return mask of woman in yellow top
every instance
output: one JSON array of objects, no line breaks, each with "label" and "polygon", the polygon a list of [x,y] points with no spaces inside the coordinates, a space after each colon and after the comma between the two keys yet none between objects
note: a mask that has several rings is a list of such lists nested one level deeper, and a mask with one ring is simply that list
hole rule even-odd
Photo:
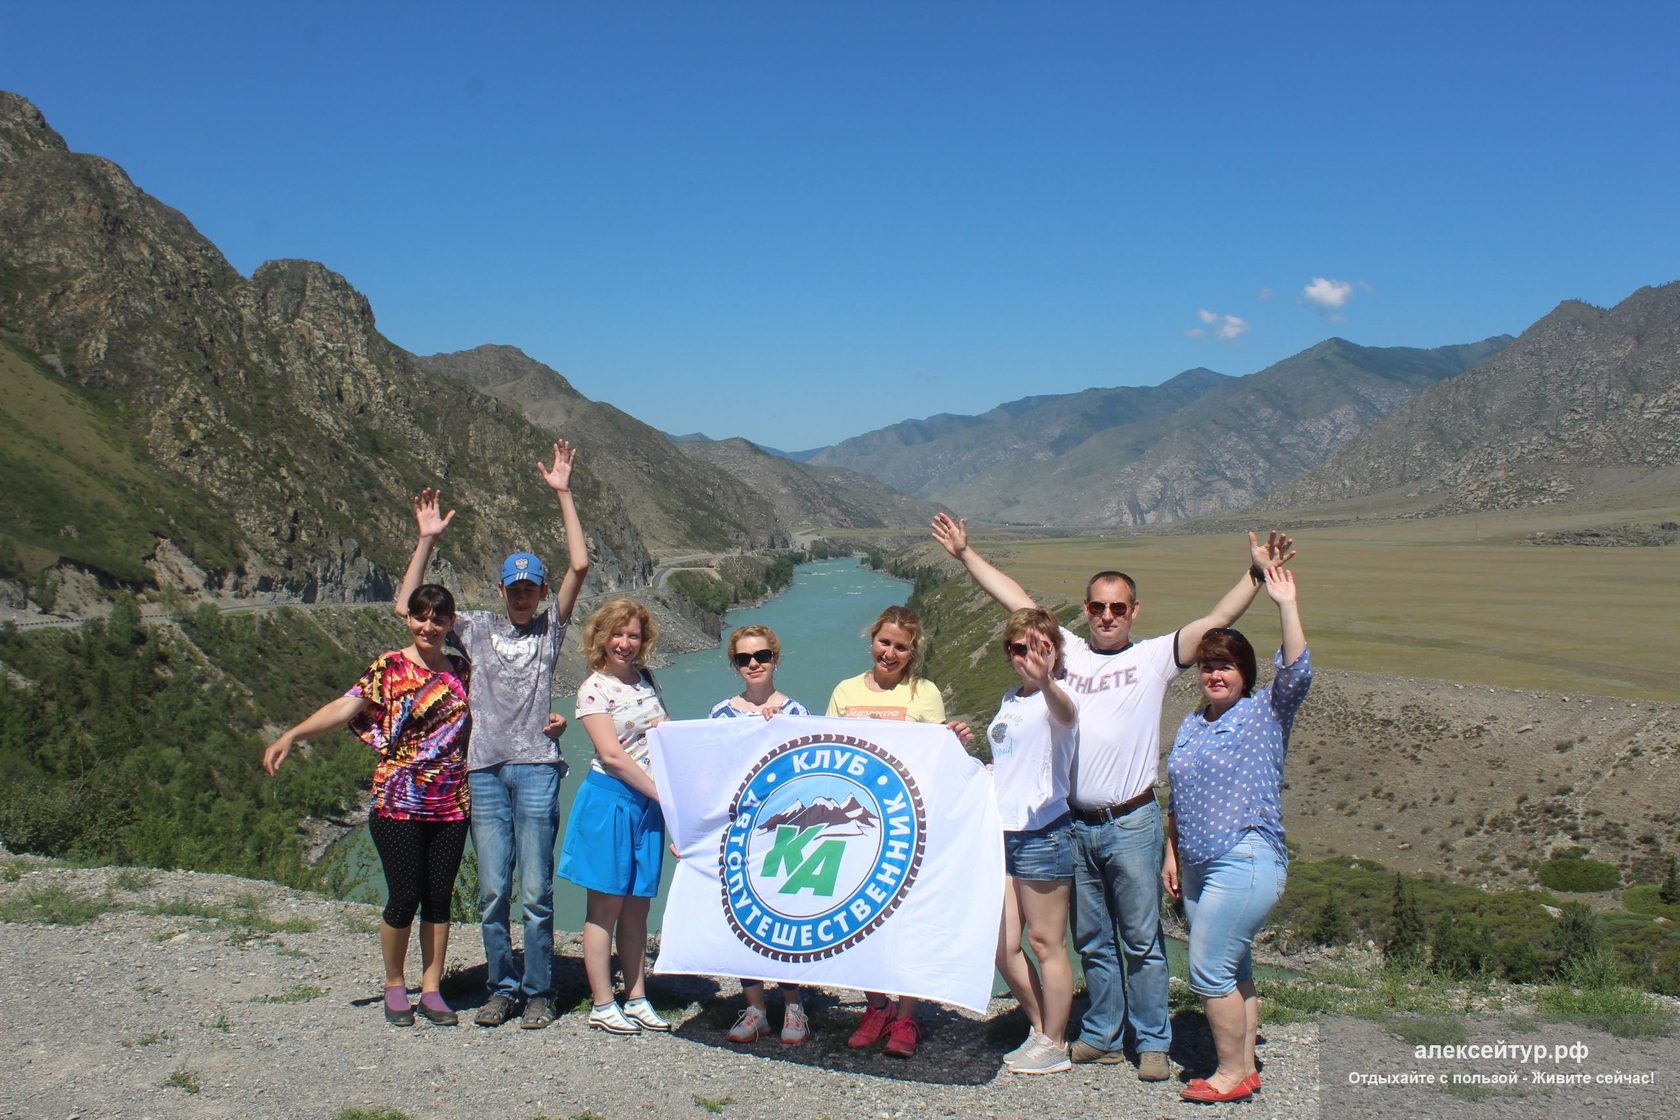
[{"label": "woman in yellow top", "polygon": [[[969,727],[960,721],[947,722],[940,688],[919,676],[924,643],[921,621],[915,611],[902,605],[886,608],[869,630],[873,667],[862,675],[844,680],[834,689],[826,709],[829,717],[884,719],[928,723],[946,723],[966,747],[971,735]],[[906,1059],[914,1055],[922,1033],[914,1017],[918,1002],[914,997],[901,997],[895,1005],[884,993],[866,992],[868,1009],[847,1044],[854,1049],[866,1048],[886,1037],[885,1054]]]}]

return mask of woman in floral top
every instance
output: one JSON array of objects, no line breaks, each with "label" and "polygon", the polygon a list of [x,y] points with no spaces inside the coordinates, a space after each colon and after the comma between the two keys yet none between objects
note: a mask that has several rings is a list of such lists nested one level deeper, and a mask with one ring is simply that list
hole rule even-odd
[{"label": "woman in floral top", "polygon": [[1239,632],[1224,627],[1207,630],[1196,654],[1206,706],[1184,717],[1168,760],[1172,804],[1162,876],[1167,893],[1183,899],[1189,931],[1190,988],[1202,997],[1218,1057],[1218,1067],[1208,1079],[1193,1078],[1180,1095],[1193,1102],[1214,1103],[1246,1099],[1261,1088],[1255,1053],[1259,1007],[1252,977],[1252,941],[1283,892],[1288,864],[1280,812],[1284,762],[1295,715],[1309,688],[1312,674],[1292,573],[1278,565],[1264,570],[1266,591],[1280,610],[1282,640],[1273,683],[1255,693],[1256,659],[1252,644]]},{"label": "woman in floral top", "polygon": [[413,641],[409,647],[380,655],[348,692],[281,735],[264,752],[263,767],[273,777],[295,743],[346,726],[381,757],[373,776],[369,828],[384,868],[389,893],[379,933],[385,969],[385,1016],[394,1025],[412,1025],[416,1011],[407,998],[405,967],[410,927],[418,910],[423,971],[419,1014],[438,1025],[453,1025],[458,1019],[438,993],[448,946],[450,898],[468,830],[470,802],[464,767],[470,723],[467,694],[470,670],[465,659],[444,652],[443,643],[453,624],[456,606],[449,590],[427,583],[410,596],[407,622]]}]

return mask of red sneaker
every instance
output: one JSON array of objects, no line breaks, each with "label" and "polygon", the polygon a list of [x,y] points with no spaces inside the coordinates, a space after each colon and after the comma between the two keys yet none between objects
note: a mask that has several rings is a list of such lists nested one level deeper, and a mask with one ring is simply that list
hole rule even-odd
[{"label": "red sneaker", "polygon": [[887,1041],[884,1051],[887,1055],[902,1058],[914,1057],[921,1034],[919,1026],[913,1018],[906,1017],[893,1020],[887,1033]]},{"label": "red sneaker", "polygon": [[848,1047],[855,1049],[867,1048],[878,1042],[887,1034],[892,1022],[892,1005],[888,1003],[880,1007],[871,1007],[867,1009],[858,1026],[848,1039]]}]

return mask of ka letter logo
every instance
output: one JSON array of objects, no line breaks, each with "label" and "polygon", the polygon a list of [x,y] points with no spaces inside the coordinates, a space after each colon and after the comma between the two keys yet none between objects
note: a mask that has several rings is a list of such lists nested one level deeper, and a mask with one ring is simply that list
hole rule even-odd
[{"label": "ka letter logo", "polygon": [[731,929],[744,944],[764,956],[783,961],[813,961],[837,954],[878,929],[912,889],[926,846],[926,811],[912,775],[895,756],[866,738],[831,736],[803,736],[773,748],[751,769],[731,804],[731,824],[725,832],[722,859],[722,898]]}]

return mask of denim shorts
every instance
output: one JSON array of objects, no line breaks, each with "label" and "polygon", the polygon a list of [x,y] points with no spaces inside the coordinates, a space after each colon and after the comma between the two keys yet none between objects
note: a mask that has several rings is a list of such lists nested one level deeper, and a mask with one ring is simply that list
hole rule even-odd
[{"label": "denim shorts", "polygon": [[651,898],[657,895],[666,843],[665,829],[660,805],[617,779],[592,769],[579,789],[568,820],[557,873],[574,884],[603,894]]},{"label": "denim shorts", "polygon": [[1230,994],[1239,983],[1252,979],[1252,942],[1285,890],[1287,863],[1255,829],[1246,831],[1230,850],[1206,864],[1181,866],[1182,894],[1189,935],[1189,987],[1198,995],[1217,998]]},{"label": "denim shorts", "polygon": [[1065,815],[1038,829],[1004,832],[1005,869],[1008,875],[1019,880],[1040,881],[1071,881],[1074,873],[1074,855],[1070,814]]}]

